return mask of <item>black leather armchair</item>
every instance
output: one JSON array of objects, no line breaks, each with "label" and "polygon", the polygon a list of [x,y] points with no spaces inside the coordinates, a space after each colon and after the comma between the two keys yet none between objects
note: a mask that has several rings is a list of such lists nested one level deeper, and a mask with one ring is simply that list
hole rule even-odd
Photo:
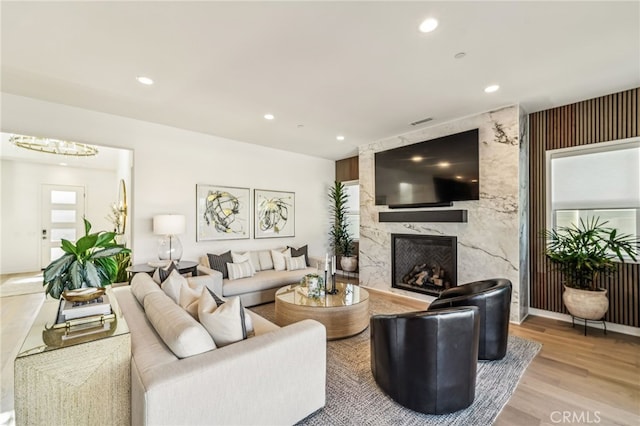
[{"label": "black leather armchair", "polygon": [[371,346],[371,367],[373,375],[380,388],[399,404],[416,411],[431,414],[441,414],[453,412],[468,407],[474,401],[475,393],[479,329],[479,311],[477,307],[463,307],[427,312],[417,312],[394,315],[376,315],[370,318]]},{"label": "black leather armchair", "polygon": [[443,291],[437,299],[430,304],[428,311],[432,311],[444,308],[460,306],[477,306],[480,310],[480,322],[479,359],[484,360],[500,360],[506,355],[510,312],[512,285],[508,279],[497,278],[465,284]]}]

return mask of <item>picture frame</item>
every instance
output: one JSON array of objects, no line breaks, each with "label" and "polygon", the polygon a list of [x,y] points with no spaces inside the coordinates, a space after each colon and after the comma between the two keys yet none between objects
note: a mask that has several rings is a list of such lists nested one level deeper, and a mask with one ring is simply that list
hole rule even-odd
[{"label": "picture frame", "polygon": [[196,241],[207,241],[241,239],[250,239],[250,188],[244,188],[204,184],[196,184],[196,191],[196,228]]},{"label": "picture frame", "polygon": [[254,239],[267,238],[295,237],[295,192],[254,189]]}]

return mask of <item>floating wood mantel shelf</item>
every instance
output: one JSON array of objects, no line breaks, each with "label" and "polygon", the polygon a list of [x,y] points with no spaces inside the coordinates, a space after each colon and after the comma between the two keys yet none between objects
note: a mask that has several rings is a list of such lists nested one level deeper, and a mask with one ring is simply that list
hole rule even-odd
[{"label": "floating wood mantel shelf", "polygon": [[379,222],[461,222],[459,223],[467,222],[467,210],[439,210],[435,211],[413,211],[391,212],[379,212]]}]

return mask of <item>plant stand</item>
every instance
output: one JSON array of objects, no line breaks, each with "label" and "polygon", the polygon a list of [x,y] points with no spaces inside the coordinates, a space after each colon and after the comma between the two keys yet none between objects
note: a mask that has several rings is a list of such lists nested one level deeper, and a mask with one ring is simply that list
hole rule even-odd
[{"label": "plant stand", "polygon": [[575,319],[583,320],[584,324],[584,336],[588,335],[587,334],[587,323],[590,322],[599,323],[599,322],[603,324],[604,329],[604,333],[606,336],[607,332],[606,323],[604,319],[605,318],[603,318],[599,320],[592,320],[579,317],[578,317],[571,315],[572,319],[572,327],[575,328]]}]

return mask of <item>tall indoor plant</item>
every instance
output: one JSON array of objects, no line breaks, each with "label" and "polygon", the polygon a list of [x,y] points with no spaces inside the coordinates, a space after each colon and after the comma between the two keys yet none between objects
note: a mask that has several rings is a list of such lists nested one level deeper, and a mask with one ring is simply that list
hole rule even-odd
[{"label": "tall indoor plant", "polygon": [[115,242],[116,232],[102,232],[90,233],[91,225],[88,220],[84,219],[85,235],[76,241],[76,245],[62,238],[61,247],[65,254],[48,265],[43,274],[44,280],[43,285],[46,286],[45,292],[55,298],[59,298],[64,291],[87,287],[104,287],[115,282],[118,268],[116,257],[121,254],[129,254],[130,250]]},{"label": "tall indoor plant", "polygon": [[563,302],[572,316],[594,320],[601,320],[608,309],[607,290],[598,287],[598,276],[613,272],[617,267],[619,262],[625,263],[625,255],[635,261],[638,253],[638,239],[630,235],[619,234],[616,229],[605,226],[608,222],[602,221],[596,216],[585,221],[581,219],[577,225],[544,231],[547,240],[545,254],[552,263],[556,265],[563,275],[565,291],[563,295]]},{"label": "tall indoor plant", "polygon": [[353,254],[354,245],[353,240],[348,231],[347,212],[348,214],[348,194],[343,183],[335,180],[333,187],[330,190],[328,195],[331,202],[330,209],[333,218],[333,222],[329,234],[331,238],[331,246],[336,256],[342,256],[341,261],[342,270],[347,271],[355,271],[357,264],[357,259]]}]

